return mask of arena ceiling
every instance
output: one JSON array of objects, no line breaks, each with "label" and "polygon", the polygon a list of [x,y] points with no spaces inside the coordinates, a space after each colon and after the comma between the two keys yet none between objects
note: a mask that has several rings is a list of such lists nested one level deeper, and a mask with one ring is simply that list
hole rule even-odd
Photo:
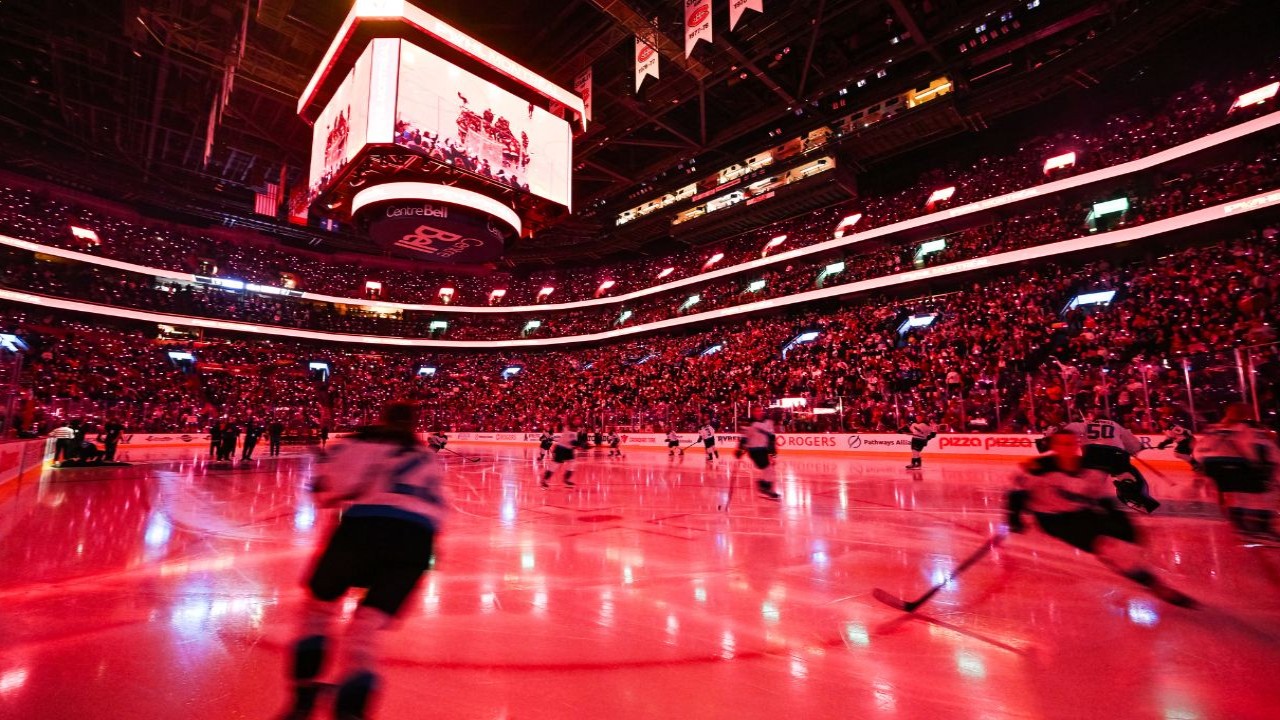
[{"label": "arena ceiling", "polygon": [[[849,112],[947,75],[958,91],[933,107],[842,142],[838,152],[842,167],[857,169],[938,138],[983,127],[988,119],[1039,101],[1066,88],[1096,83],[1096,73],[1150,49],[1157,41],[1207,14],[1223,12],[1238,3],[1195,0],[765,0],[765,14],[750,13],[729,33],[725,0],[713,2],[716,39],[683,58],[681,0],[418,0],[428,10],[566,87],[587,66],[594,70],[594,123],[575,140],[575,215],[513,250],[514,257],[546,261],[589,247],[593,255],[644,249],[654,240],[613,234],[612,216],[660,189],[689,181],[689,164],[707,173]],[[251,217],[252,192],[284,171],[296,183],[307,168],[311,130],[295,114],[296,99],[350,6],[349,0],[49,0],[1,3],[0,125],[2,165],[158,211],[260,225],[293,241],[349,247],[359,239],[265,225]],[[653,22],[659,33],[662,78],[633,90],[632,35]],[[211,106],[230,56],[236,55],[236,82],[206,162],[206,136]],[[984,24],[995,30],[1017,19],[1017,26],[972,49],[966,47]],[[247,12],[247,43],[241,56],[236,45]]]}]

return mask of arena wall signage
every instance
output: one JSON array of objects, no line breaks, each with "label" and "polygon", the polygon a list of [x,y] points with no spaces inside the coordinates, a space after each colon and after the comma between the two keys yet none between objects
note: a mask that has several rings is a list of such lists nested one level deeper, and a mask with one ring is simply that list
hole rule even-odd
[{"label": "arena wall signage", "polygon": [[[1157,237],[1169,232],[1216,222],[1228,217],[1236,217],[1280,204],[1280,191],[1273,191],[1141,225],[1013,251],[769,299],[591,334],[530,339],[456,340],[347,334],[152,312],[65,299],[0,288],[0,299],[58,309],[150,322],[300,339],[366,345],[493,350],[526,347],[536,348],[591,343],[637,335],[699,322],[734,317],[826,299],[869,292],[889,287],[1044,258]],[[21,247],[23,242],[0,236],[0,243]]]}]

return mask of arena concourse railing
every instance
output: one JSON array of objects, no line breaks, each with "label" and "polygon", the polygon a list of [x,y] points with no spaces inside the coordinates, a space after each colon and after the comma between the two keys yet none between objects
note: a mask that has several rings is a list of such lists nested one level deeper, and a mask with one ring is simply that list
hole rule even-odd
[{"label": "arena concourse railing", "polygon": [[1016,206],[1027,202],[1152,169],[1279,126],[1280,111],[1276,111],[1180,145],[1131,161],[975,202],[794,249],[622,294],[571,302],[513,306],[428,304],[379,301],[290,290],[274,286],[242,282],[229,278],[208,278],[189,273],[145,266],[0,235],[0,244],[34,252],[190,284],[219,281],[249,292],[366,308],[374,312],[419,311],[447,314],[511,315],[554,312],[615,305],[707,282],[849,247],[865,241],[880,239],[996,209]]}]

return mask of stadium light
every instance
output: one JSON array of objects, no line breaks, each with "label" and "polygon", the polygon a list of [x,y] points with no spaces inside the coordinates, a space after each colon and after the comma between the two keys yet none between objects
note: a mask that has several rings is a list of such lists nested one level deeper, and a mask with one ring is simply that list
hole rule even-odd
[{"label": "stadium light", "polygon": [[898,331],[899,335],[904,335],[912,329],[930,326],[935,320],[937,315],[935,314],[930,314],[911,316],[899,326]]},{"label": "stadium light", "polygon": [[602,282],[595,293],[595,297],[599,297],[615,286],[616,282],[611,279],[609,279]]},{"label": "stadium light", "polygon": [[429,330],[433,332],[438,330],[441,331],[447,330],[448,324],[446,321],[440,320],[432,320],[429,325]]},{"label": "stadium light", "polygon": [[539,328],[542,324],[540,320],[529,320],[525,325],[522,331],[522,335],[526,335],[530,332]]},{"label": "stadium light", "polygon": [[760,279],[751,282],[747,287],[747,292],[757,292],[765,288],[767,284],[766,280]]},{"label": "stadium light", "polygon": [[701,357],[706,357],[715,354],[719,352],[723,349],[723,344],[717,343],[703,350],[700,354]]},{"label": "stadium light", "polygon": [[928,241],[922,244],[918,249],[915,256],[916,263],[920,261],[926,256],[930,254],[942,251],[947,247],[945,238],[942,238],[934,240]]},{"label": "stadium light", "polygon": [[784,234],[773,238],[766,244],[762,251],[762,257],[766,257],[770,250],[781,245],[787,240],[788,236]]},{"label": "stadium light", "polygon": [[1121,198],[1113,200],[1097,203],[1092,207],[1091,217],[1096,218],[1111,214],[1127,212],[1130,208],[1130,204],[1127,198]]},{"label": "stadium light", "polygon": [[657,276],[658,279],[662,279],[667,277],[671,275],[674,271],[674,267],[667,267],[661,271]]},{"label": "stadium light", "polygon": [[954,194],[956,190],[956,186],[951,186],[949,187],[940,189],[933,192],[929,197],[926,203],[926,206],[930,206],[950,199]]},{"label": "stadium light", "polygon": [[1241,94],[1232,105],[1230,110],[1247,107],[1247,106],[1261,104],[1276,96],[1278,91],[1280,91],[1280,82],[1275,82],[1257,89]]},{"label": "stadium light", "polygon": [[1047,159],[1043,167],[1043,172],[1047,175],[1055,170],[1074,166],[1076,162],[1076,152],[1069,152],[1064,154]]},{"label": "stadium light", "polygon": [[701,299],[699,294],[695,294],[687,298],[685,302],[681,305],[680,310],[685,310],[700,302]]},{"label": "stadium light", "polygon": [[[189,351],[168,351],[168,357],[175,362],[185,361],[194,362],[196,357]],[[3,344],[2,339],[0,339],[0,344]]]},{"label": "stadium light", "polygon": [[451,287],[441,287],[438,292],[438,295],[444,304],[449,304],[452,300],[455,293],[455,289]]},{"label": "stadium light", "polygon": [[488,301],[490,305],[496,304],[504,298],[508,290],[504,289],[496,288],[491,291]]},{"label": "stadium light", "polygon": [[816,283],[819,287],[827,277],[841,273],[845,270],[845,263],[842,261],[827,265],[819,274],[816,280]]},{"label": "stadium light", "polygon": [[96,243],[100,242],[99,237],[96,232],[91,229],[83,228],[75,226],[71,226],[70,231],[73,237],[80,239],[87,240]]},{"label": "stadium light", "polygon": [[862,213],[856,213],[847,216],[840,220],[835,229],[834,234],[834,239],[840,239],[853,234],[853,229],[862,217]]},{"label": "stadium light", "polygon": [[722,252],[718,252],[714,254],[705,262],[703,267],[704,269],[713,265],[717,263],[724,258],[724,254]]},{"label": "stadium light", "polygon": [[1116,290],[1105,290],[1078,294],[1071,299],[1063,310],[1064,313],[1069,310],[1085,305],[1106,305],[1112,302],[1116,294]]},{"label": "stadium light", "polygon": [[434,366],[420,366],[417,371],[417,375],[423,377],[430,377],[435,375],[438,369]]},{"label": "stadium light", "polygon": [[9,333],[0,333],[0,347],[8,351],[16,353],[27,351],[29,348],[25,342],[17,336]]},{"label": "stadium light", "polygon": [[618,319],[616,324],[621,324],[626,322],[634,313],[630,310],[624,310],[620,315]]},{"label": "stadium light", "polygon": [[820,336],[820,331],[807,331],[799,334],[786,343],[782,351],[782,355],[784,359],[789,351],[798,345],[812,342]]},{"label": "stadium light", "polygon": [[554,291],[554,287],[550,286],[543,286],[540,290],[537,296],[540,299],[550,296]]},{"label": "stadium light", "polygon": [[501,374],[504,380],[509,379],[519,374],[523,368],[519,366],[509,366],[504,368]]}]

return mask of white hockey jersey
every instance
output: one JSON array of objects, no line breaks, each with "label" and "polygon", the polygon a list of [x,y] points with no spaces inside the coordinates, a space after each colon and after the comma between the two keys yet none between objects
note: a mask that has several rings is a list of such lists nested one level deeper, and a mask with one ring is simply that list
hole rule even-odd
[{"label": "white hockey jersey", "polygon": [[937,433],[937,426],[926,422],[916,422],[908,426],[908,431],[911,436],[922,440],[927,440]]},{"label": "white hockey jersey", "polygon": [[442,483],[444,467],[436,454],[423,445],[410,445],[376,431],[365,435],[333,441],[317,465],[313,488],[320,505],[328,507],[350,503],[344,517],[383,516],[417,521],[437,531],[447,513],[447,497]]},{"label": "white hockey jersey", "polygon": [[715,435],[715,430],[709,425],[704,425],[698,430],[700,439],[704,441],[710,439],[714,439]]},{"label": "white hockey jersey", "polygon": [[1274,474],[1280,474],[1280,449],[1267,431],[1242,423],[1228,425],[1213,425],[1197,436],[1193,457],[1201,461],[1211,458],[1238,459],[1257,464],[1269,464]]},{"label": "white hockey jersey", "polygon": [[1135,455],[1143,449],[1142,443],[1129,431],[1115,422],[1108,420],[1095,420],[1086,422],[1075,422],[1067,424],[1062,430],[1075,434],[1083,445],[1101,445],[1119,449],[1131,455]]},{"label": "white hockey jersey", "polygon": [[771,420],[755,421],[744,430],[744,446],[748,449],[764,449],[773,450],[776,434],[774,425]]},{"label": "white hockey jersey", "polygon": [[1064,513],[1097,508],[1099,500],[1115,495],[1106,473],[1100,470],[1080,468],[1075,472],[1068,472],[1059,467],[1057,460],[1054,456],[1041,456],[1022,463],[1013,478],[1014,487],[1028,491],[1027,510],[1040,513]]},{"label": "white hockey jersey", "polygon": [[578,447],[578,442],[579,434],[577,430],[569,427],[565,427],[555,434],[555,445],[566,448],[572,449]]}]

